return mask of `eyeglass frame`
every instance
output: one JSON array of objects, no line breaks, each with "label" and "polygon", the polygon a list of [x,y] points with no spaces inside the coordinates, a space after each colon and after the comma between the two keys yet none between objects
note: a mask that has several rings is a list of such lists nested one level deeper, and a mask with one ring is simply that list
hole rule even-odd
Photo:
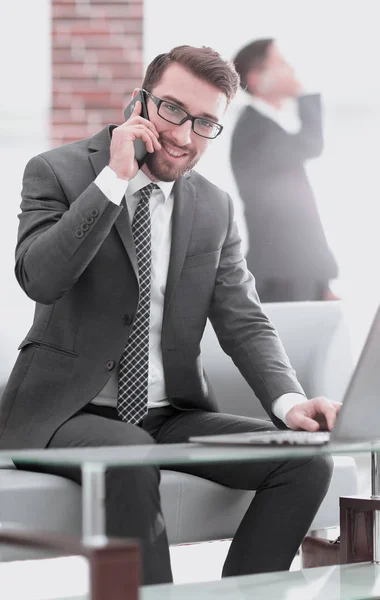
[{"label": "eyeglass frame", "polygon": [[[174,125],[181,125],[190,120],[192,124],[192,131],[197,135],[206,139],[215,139],[219,136],[223,129],[222,125],[210,119],[202,117],[194,117],[183,108],[179,106],[174,102],[167,100],[159,98],[148,91],[144,89],[141,90],[148,96],[149,96],[157,108],[157,114],[164,120]],[[175,123],[167,119],[160,114],[159,111],[161,104],[165,102],[174,106],[185,113],[187,115],[179,123]],[[196,132],[194,129],[194,122],[199,119],[208,122],[213,125],[217,126],[218,130],[217,134],[213,137],[205,136]]]}]

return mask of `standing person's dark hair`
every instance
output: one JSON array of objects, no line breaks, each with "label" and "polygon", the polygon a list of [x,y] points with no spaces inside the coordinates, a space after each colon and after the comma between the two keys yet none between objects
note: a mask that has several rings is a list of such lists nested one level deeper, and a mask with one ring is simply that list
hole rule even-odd
[{"label": "standing person's dark hair", "polygon": [[247,87],[247,74],[253,69],[258,69],[262,68],[267,57],[268,50],[275,41],[273,38],[265,38],[256,40],[245,46],[238,52],[233,61],[235,66],[235,68],[240,77],[240,86],[244,91]]},{"label": "standing person's dark hair", "polygon": [[170,52],[159,55],[148,65],[142,87],[150,91],[157,85],[166,69],[173,63],[177,63],[197,77],[209,83],[223,92],[227,99],[227,105],[229,105],[236,93],[239,86],[239,76],[232,62],[223,59],[219,53],[209,47],[194,47],[187,45],[183,45],[174,48]]}]

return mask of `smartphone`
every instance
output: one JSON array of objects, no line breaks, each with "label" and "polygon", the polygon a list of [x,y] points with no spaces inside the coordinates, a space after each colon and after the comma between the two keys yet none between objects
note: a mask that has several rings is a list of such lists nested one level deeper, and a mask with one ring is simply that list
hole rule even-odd
[{"label": "smartphone", "polygon": [[[125,122],[129,119],[134,109],[136,102],[140,100],[142,107],[141,112],[141,116],[149,120],[146,102],[146,95],[142,89],[137,94],[131,101],[124,111]],[[148,153],[145,143],[141,139],[137,139],[134,143],[135,155],[136,160],[140,169],[147,157]]]}]

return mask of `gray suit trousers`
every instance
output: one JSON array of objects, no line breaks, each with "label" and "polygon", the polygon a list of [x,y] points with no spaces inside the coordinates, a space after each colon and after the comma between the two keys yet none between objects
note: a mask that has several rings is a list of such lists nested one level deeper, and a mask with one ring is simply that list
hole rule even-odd
[{"label": "gray suit trousers", "polygon": [[[233,539],[222,572],[223,577],[288,569],[327,491],[332,473],[332,459],[327,456],[304,459],[248,463],[204,464],[170,467],[174,470],[190,473],[236,489],[258,490]],[[115,409],[88,405],[84,409],[60,427],[50,440],[49,447],[57,448],[161,443],[184,443],[192,435],[252,431],[274,427],[271,422],[200,410],[180,411],[170,406],[151,410],[141,426],[130,425],[119,420]],[[106,477],[106,526],[108,535],[118,537],[134,537],[140,539],[142,555],[142,584],[154,584],[172,581],[168,542],[161,510],[159,490],[160,475],[158,467],[145,466],[141,468],[109,468]],[[35,465],[27,468],[62,475],[80,483],[81,475],[79,468]]]}]

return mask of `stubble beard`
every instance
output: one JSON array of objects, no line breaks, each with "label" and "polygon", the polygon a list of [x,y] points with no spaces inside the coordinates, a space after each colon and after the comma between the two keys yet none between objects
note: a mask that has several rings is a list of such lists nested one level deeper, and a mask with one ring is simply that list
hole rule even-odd
[{"label": "stubble beard", "polygon": [[190,153],[187,158],[189,159],[179,168],[177,168],[166,160],[162,155],[162,151],[158,150],[153,153],[149,153],[145,162],[145,164],[148,168],[150,172],[158,181],[169,182],[175,181],[193,169],[198,162],[201,156],[198,154]]}]

